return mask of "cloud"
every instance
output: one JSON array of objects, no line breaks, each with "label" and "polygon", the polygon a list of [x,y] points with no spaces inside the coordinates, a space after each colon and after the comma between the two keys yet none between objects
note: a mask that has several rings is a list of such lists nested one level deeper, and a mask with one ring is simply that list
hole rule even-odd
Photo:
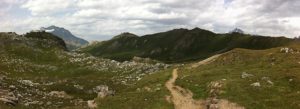
[{"label": "cloud", "polygon": [[33,15],[48,15],[60,13],[65,12],[71,7],[72,1],[70,0],[31,0],[27,1],[23,6],[22,4],[22,8],[26,8],[26,9],[30,10]]},{"label": "cloud", "polygon": [[[284,35],[289,37],[298,36],[300,29],[299,23],[300,17],[298,10],[300,10],[300,0],[200,0],[184,0],[186,1],[178,0],[25,0],[2,0],[0,3],[0,15],[2,19],[6,17],[5,20],[0,21],[12,30],[22,32],[28,31],[42,26],[55,25],[65,27],[75,34],[90,40],[100,40],[107,39],[122,32],[132,32],[141,35],[164,31],[176,28],[191,28],[198,27],[220,33],[228,32],[229,31],[236,27],[240,28],[249,33],[254,34],[270,35],[279,36]],[[14,10],[14,7],[21,7],[22,11],[21,12],[13,13],[9,11]],[[30,13],[25,17],[18,17],[23,11]],[[1,26],[0,29],[3,31],[5,27]]]}]

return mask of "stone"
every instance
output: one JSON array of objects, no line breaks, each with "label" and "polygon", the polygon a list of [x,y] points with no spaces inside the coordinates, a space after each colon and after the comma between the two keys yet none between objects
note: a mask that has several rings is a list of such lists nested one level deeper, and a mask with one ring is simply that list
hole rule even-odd
[{"label": "stone", "polygon": [[216,104],[210,104],[208,109],[219,109],[218,105]]},{"label": "stone", "polygon": [[109,90],[108,86],[104,85],[99,85],[100,86],[96,86],[94,89],[94,93],[95,91],[98,95],[98,98],[103,98],[110,95],[114,95],[116,93],[112,90]]},{"label": "stone", "polygon": [[8,98],[0,98],[0,101],[4,102],[4,103],[9,105],[16,106],[17,102],[12,100]]},{"label": "stone", "polygon": [[93,100],[89,100],[88,99],[87,104],[90,109],[96,109],[97,107],[97,103]]},{"label": "stone", "polygon": [[294,51],[294,50],[290,48],[284,47],[285,48],[281,48],[280,51],[282,53],[293,53]]},{"label": "stone", "polygon": [[38,101],[33,101],[31,102],[27,102],[23,105],[27,106],[34,105],[41,103]]},{"label": "stone", "polygon": [[28,80],[20,80],[17,82],[21,82],[19,83],[30,86],[36,86],[40,84],[38,83],[33,83],[32,81]]},{"label": "stone", "polygon": [[249,78],[249,77],[253,77],[254,75],[253,74],[249,74],[245,72],[243,72],[241,76],[242,79]]},{"label": "stone", "polygon": [[66,99],[74,98],[66,93],[67,92],[61,91],[52,91],[47,95],[60,98],[68,98]]},{"label": "stone", "polygon": [[14,93],[10,92],[7,90],[1,90],[0,88],[0,101],[4,102],[6,104],[14,106],[18,103],[18,99],[19,98],[15,97]]},{"label": "stone", "polygon": [[275,84],[269,79],[271,78],[268,77],[262,77],[262,80],[266,81],[268,84],[273,85]]},{"label": "stone", "polygon": [[84,89],[84,87],[80,85],[77,84],[73,86],[76,88],[82,90]]},{"label": "stone", "polygon": [[10,85],[9,88],[11,90],[15,90],[17,88],[13,85]]},{"label": "stone", "polygon": [[254,82],[256,83],[252,83],[251,86],[256,87],[260,87],[262,85],[258,82]]},{"label": "stone", "polygon": [[271,80],[267,80],[267,83],[271,84],[269,85],[274,85],[274,84]]}]

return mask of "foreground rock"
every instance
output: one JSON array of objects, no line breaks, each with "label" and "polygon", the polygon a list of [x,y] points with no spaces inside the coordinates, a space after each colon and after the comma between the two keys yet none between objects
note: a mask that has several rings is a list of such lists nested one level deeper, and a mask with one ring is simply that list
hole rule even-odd
[{"label": "foreground rock", "polygon": [[50,96],[61,98],[64,98],[69,99],[74,98],[66,93],[67,92],[61,91],[52,91],[49,93],[49,97]]},{"label": "foreground rock", "polygon": [[18,98],[11,92],[10,92],[7,90],[1,90],[0,88],[0,101],[4,103],[9,105],[16,106],[18,102]]},{"label": "foreground rock", "polygon": [[96,86],[94,89],[94,93],[95,92],[99,95],[96,97],[101,98],[105,98],[107,96],[113,95],[116,93],[112,90],[109,90],[109,87],[105,85],[98,85],[100,86]]},{"label": "foreground rock", "polygon": [[87,102],[88,106],[90,109],[94,109],[97,108],[97,102],[96,104],[95,100],[88,100]]}]

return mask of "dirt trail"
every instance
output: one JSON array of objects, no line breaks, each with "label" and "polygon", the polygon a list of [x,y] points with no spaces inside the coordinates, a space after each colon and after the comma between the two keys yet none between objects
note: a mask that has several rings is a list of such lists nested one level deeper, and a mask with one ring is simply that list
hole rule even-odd
[{"label": "dirt trail", "polygon": [[197,63],[191,65],[191,69],[192,68],[198,67],[202,65],[207,64],[214,61],[214,60],[220,56],[221,56],[221,54],[217,54],[217,55],[212,56],[208,58]]},{"label": "dirt trail", "polygon": [[[244,107],[240,106],[235,103],[232,103],[227,100],[223,99],[217,99],[217,96],[208,98],[209,99],[203,100],[195,100],[191,97],[193,97],[193,93],[191,91],[175,85],[175,82],[178,76],[178,69],[176,68],[177,69],[173,69],[172,76],[166,83],[165,85],[170,92],[171,94],[171,98],[170,96],[166,97],[168,101],[169,100],[174,104],[175,108],[176,109],[245,109]],[[197,63],[191,66],[193,67],[190,68],[194,68],[208,63],[213,61],[218,57],[221,55],[216,55]],[[216,89],[212,89],[210,90],[214,90]]]},{"label": "dirt trail", "polygon": [[172,98],[171,99],[172,102],[174,103],[175,109],[205,109],[203,103],[205,102],[201,101],[197,101],[192,98],[193,96],[192,92],[181,87],[175,85],[175,82],[178,76],[177,71],[179,69],[174,69],[172,73],[172,78],[165,83],[167,84],[165,84],[167,88],[171,93]]}]

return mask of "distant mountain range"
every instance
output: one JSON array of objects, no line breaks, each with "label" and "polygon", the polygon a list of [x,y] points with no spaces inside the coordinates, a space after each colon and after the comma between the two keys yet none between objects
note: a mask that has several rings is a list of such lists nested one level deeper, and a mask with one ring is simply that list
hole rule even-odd
[{"label": "distant mountain range", "polygon": [[244,34],[243,30],[237,29],[229,33],[223,34],[216,34],[216,33],[198,28],[195,28],[190,30],[186,29],[175,29],[170,31],[147,35],[140,37],[131,33],[123,33],[119,35],[114,37],[110,40],[99,42],[96,44],[92,44],[81,49],[79,49],[83,52],[89,53],[95,56],[103,57],[112,59],[120,61],[130,60],[135,56],[147,58],[146,57],[166,62],[181,62],[202,59],[204,59],[215,54],[222,53],[231,50],[235,48],[258,49],[266,49],[285,45],[294,40],[288,38],[282,37],[270,37],[254,35]]},{"label": "distant mountain range", "polygon": [[55,26],[50,26],[48,27],[42,27],[41,30],[51,33],[61,38],[65,41],[66,44],[68,49],[71,50],[73,50],[81,47],[85,45],[88,45],[89,42],[85,40],[75,36],[68,30],[67,29]]}]

